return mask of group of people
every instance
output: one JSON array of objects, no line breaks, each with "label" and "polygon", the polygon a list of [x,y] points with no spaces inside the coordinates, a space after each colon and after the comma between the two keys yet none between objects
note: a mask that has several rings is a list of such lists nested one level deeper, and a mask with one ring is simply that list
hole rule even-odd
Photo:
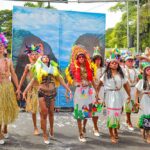
[{"label": "group of people", "polygon": [[[93,132],[95,136],[100,136],[98,125],[98,119],[104,107],[107,109],[107,125],[110,135],[110,139],[113,144],[117,143],[119,138],[118,133],[120,126],[120,118],[123,111],[126,113],[126,124],[129,130],[133,131],[134,129],[132,125],[132,112],[138,112],[139,116],[138,125],[141,129],[142,135],[145,140],[150,144],[150,75],[150,59],[149,57],[150,51],[149,47],[146,51],[146,54],[137,56],[138,60],[140,61],[140,65],[138,69],[134,67],[134,58],[130,52],[129,52],[122,56],[121,55],[119,49],[114,49],[111,53],[111,57],[108,62],[103,65],[103,60],[98,46],[93,48],[93,56],[91,59],[86,48],[82,45],[74,45],[72,48],[70,62],[65,71],[67,85],[60,72],[60,71],[57,63],[52,60],[41,52],[40,45],[36,44],[26,45],[25,54],[28,56],[30,63],[26,65],[20,82],[19,83],[13,67],[12,61],[4,56],[4,52],[7,47],[7,40],[2,32],[0,38],[0,87],[1,91],[0,94],[0,144],[4,144],[5,142],[4,138],[8,138],[7,124],[11,123],[17,118],[19,111],[16,99],[19,99],[21,93],[26,101],[26,111],[31,112],[34,126],[34,135],[38,135],[39,131],[37,127],[36,118],[37,113],[39,110],[41,128],[43,132],[43,139],[45,144],[49,144],[49,134],[52,139],[54,136],[54,110],[55,98],[57,94],[57,87],[61,84],[66,90],[66,99],[68,99],[68,91],[71,98],[72,95],[71,86],[75,87],[74,98],[74,110],[73,115],[77,122],[79,132],[79,136],[78,138],[80,142],[86,142],[85,133],[86,135],[86,126],[88,118],[92,118],[93,124]],[[26,88],[22,93],[21,88],[26,78],[29,78],[29,83]],[[50,129],[47,135],[47,117],[49,120]],[[15,85],[15,92],[14,93],[14,87]]]}]

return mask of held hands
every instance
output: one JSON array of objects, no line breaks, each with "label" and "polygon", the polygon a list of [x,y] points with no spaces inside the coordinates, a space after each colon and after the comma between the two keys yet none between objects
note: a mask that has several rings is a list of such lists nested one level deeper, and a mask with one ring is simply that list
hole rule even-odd
[{"label": "held hands", "polygon": [[26,97],[27,93],[24,91],[22,95],[24,100],[26,101]]},{"label": "held hands", "polygon": [[70,99],[71,100],[73,96],[71,91],[70,89],[69,93],[69,95],[67,90],[65,94],[65,96],[68,103],[68,99]]},{"label": "held hands", "polygon": [[130,94],[127,99],[127,103],[130,103],[131,99],[131,98]]},{"label": "held hands", "polygon": [[20,95],[21,93],[20,89],[17,89],[16,93],[15,91],[17,98],[18,101],[20,99]]},{"label": "held hands", "polygon": [[135,106],[137,109],[140,108],[140,105],[137,100],[135,103]]}]

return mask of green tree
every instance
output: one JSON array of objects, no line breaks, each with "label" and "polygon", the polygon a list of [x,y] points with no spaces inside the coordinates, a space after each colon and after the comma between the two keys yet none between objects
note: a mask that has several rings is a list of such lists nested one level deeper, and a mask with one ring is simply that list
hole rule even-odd
[{"label": "green tree", "polygon": [[6,33],[6,36],[9,41],[8,45],[8,49],[7,49],[10,54],[11,50],[12,38],[12,11],[10,10],[1,10],[0,13],[0,23],[1,31]]},{"label": "green tree", "polygon": [[[53,9],[57,9],[53,7],[50,5],[50,2],[44,3],[46,2],[38,2],[34,3],[30,2],[27,2],[23,5],[26,7],[40,8],[44,8]],[[46,6],[44,5],[47,4]]]},{"label": "green tree", "polygon": [[[110,11],[115,12],[119,11],[123,12],[122,17],[120,22],[116,24],[114,28],[110,30],[108,29],[106,32],[106,47],[114,47],[114,45],[117,45],[119,47],[127,47],[127,19],[126,8],[126,4],[124,3],[117,3],[116,5],[110,8]],[[150,5],[148,2],[148,0],[141,0],[140,3],[140,49],[144,50],[146,46],[149,46],[150,36]],[[137,15],[137,10],[136,6],[137,6],[136,2],[129,2],[129,26],[130,36],[130,47],[136,47],[137,40],[136,39],[137,35],[136,33]]]}]

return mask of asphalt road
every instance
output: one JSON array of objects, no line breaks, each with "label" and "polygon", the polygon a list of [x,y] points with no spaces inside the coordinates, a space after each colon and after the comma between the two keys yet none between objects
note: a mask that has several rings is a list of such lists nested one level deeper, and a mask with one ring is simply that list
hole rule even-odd
[{"label": "asphalt road", "polygon": [[[86,133],[87,142],[85,143],[80,143],[78,140],[78,133],[76,120],[73,118],[72,113],[68,112],[55,113],[55,138],[54,140],[50,140],[50,144],[49,145],[45,145],[43,141],[42,134],[42,130],[41,132],[39,122],[40,118],[38,113],[37,119],[40,135],[38,136],[34,136],[33,133],[33,127],[32,123],[31,114],[29,113],[21,112],[18,118],[13,124],[9,125],[9,131],[10,135],[9,139],[7,139],[5,144],[4,145],[0,145],[0,150],[109,150],[114,150],[112,149],[119,150],[125,149],[132,150],[150,150],[150,144],[147,144],[142,138],[140,134],[140,130],[137,128],[132,132],[127,129],[123,122],[125,121],[125,117],[126,116],[122,115],[121,122],[121,127],[119,131],[119,135],[120,139],[118,144],[111,144],[109,136],[107,127],[106,126],[106,118],[105,113],[100,116],[99,123],[99,128],[101,133],[101,137],[95,137],[93,134],[92,130],[93,124],[90,118],[88,121],[87,128],[87,135]],[[135,128],[136,126],[136,122],[138,118],[138,114],[132,114],[133,124]]]}]

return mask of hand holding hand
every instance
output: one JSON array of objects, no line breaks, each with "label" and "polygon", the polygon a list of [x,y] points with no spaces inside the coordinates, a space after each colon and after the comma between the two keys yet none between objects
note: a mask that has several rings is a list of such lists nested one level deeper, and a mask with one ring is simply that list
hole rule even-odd
[{"label": "hand holding hand", "polygon": [[130,103],[131,100],[131,96],[128,96],[127,101],[127,103]]},{"label": "hand holding hand", "polygon": [[26,92],[23,92],[23,98],[26,102]]}]

